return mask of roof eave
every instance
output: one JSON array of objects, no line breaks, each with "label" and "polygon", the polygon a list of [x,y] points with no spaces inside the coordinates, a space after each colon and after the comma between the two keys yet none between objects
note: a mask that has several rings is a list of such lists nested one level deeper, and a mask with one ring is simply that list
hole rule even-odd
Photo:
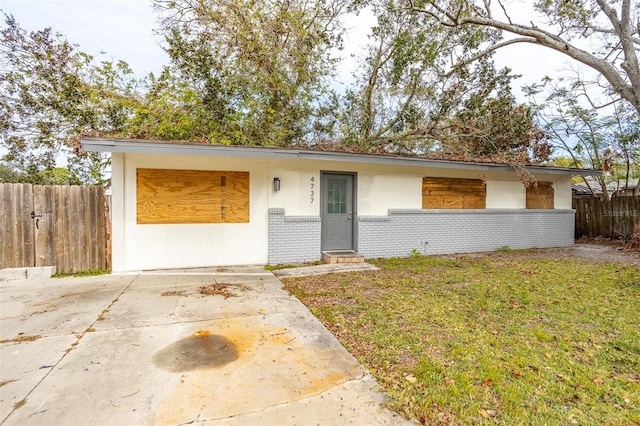
[{"label": "roof eave", "polygon": [[[514,171],[513,166],[504,164],[464,162],[460,161],[428,159],[424,158],[357,154],[326,151],[319,151],[264,147],[232,146],[200,144],[158,142],[154,141],[122,140],[95,138],[81,138],[82,147],[87,151],[122,153],[207,156],[228,157],[254,158],[296,159],[376,164],[387,165],[401,165],[405,166],[488,171]],[[535,166],[527,166],[527,170],[534,173],[593,176],[600,176],[602,171],[596,170],[558,168]]]}]

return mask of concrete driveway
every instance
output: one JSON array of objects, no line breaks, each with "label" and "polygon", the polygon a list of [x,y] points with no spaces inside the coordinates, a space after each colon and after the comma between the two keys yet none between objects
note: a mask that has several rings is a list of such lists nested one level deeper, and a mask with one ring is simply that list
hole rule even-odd
[{"label": "concrete driveway", "polygon": [[224,425],[247,424],[404,424],[399,416],[381,407],[384,398],[377,390],[376,382],[298,300],[288,294],[274,275],[256,267],[56,279],[7,281],[0,282],[0,424],[5,425],[86,425],[175,424],[194,423]]}]

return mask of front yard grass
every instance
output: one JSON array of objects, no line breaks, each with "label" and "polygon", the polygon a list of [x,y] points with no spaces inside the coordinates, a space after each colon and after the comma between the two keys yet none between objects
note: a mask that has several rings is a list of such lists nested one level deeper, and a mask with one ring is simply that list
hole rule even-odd
[{"label": "front yard grass", "polygon": [[460,256],[440,258],[420,256],[375,261],[380,271],[291,278],[284,280],[288,290],[300,298],[375,377],[389,397],[389,408],[425,424],[591,424],[636,425],[640,423],[640,269],[630,266],[574,260],[522,259],[509,252],[478,257]]}]

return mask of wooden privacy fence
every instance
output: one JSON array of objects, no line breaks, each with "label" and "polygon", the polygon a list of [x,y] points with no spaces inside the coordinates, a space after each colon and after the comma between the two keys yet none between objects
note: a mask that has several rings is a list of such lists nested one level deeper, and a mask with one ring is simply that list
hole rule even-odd
[{"label": "wooden privacy fence", "polygon": [[610,200],[602,200],[598,198],[573,198],[573,207],[576,211],[575,218],[575,234],[576,238],[583,236],[603,236],[611,238],[627,238],[632,237],[636,224],[640,222],[640,197],[634,196],[627,196],[623,197],[615,197]]},{"label": "wooden privacy fence", "polygon": [[106,269],[111,265],[107,257],[107,214],[104,189],[99,186],[59,186],[0,183],[0,269],[12,267],[55,266],[60,273],[73,273],[85,270]]}]

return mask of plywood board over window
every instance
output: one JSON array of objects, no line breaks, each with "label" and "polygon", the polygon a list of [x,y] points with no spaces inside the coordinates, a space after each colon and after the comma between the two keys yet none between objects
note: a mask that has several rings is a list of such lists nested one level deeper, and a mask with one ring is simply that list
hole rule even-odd
[{"label": "plywood board over window", "polygon": [[479,179],[446,178],[424,177],[422,187],[422,209],[482,209],[486,208],[486,187],[483,181]]},{"label": "plywood board over window", "polygon": [[211,171],[160,169],[145,169],[141,168],[137,170],[136,189],[136,215],[138,224],[173,224],[196,223],[249,223],[249,172]]},{"label": "plywood board over window", "polygon": [[554,190],[551,182],[537,182],[537,186],[531,186],[526,189],[526,209],[554,209]]}]

